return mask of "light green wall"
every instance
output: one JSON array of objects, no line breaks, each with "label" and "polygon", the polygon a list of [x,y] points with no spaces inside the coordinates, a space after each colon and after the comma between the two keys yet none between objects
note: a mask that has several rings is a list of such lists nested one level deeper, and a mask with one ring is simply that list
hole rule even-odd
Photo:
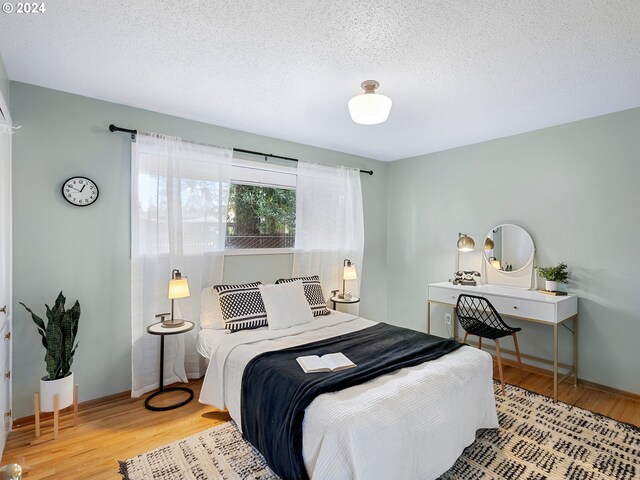
[{"label": "light green wall", "polygon": [[[388,321],[418,329],[425,329],[427,284],[451,278],[455,264],[455,245],[458,231],[476,235],[476,244],[489,228],[500,223],[513,223],[523,226],[534,238],[539,264],[544,265],[567,261],[572,275],[570,290],[580,295],[579,376],[583,379],[640,394],[640,258],[635,247],[640,234],[640,108],[392,163],[388,171]],[[551,358],[552,330],[543,326],[509,320],[525,330],[519,335],[520,348],[525,352]],[[436,333],[446,334],[442,309],[433,308],[432,324]],[[561,329],[561,344],[570,349],[570,334]]]},{"label": "light green wall", "polygon": [[[640,236],[638,216],[640,165],[640,108],[530,133],[387,164],[368,159],[200,123],[29,85],[11,82],[12,116],[15,124],[24,126],[14,137],[14,417],[31,414],[31,399],[44,372],[43,353],[35,328],[17,304],[20,300],[41,311],[62,288],[69,300],[80,299],[83,309],[79,337],[81,343],[74,366],[82,401],[130,389],[130,292],[129,275],[130,141],[127,135],[108,133],[108,123],[180,136],[197,141],[271,152],[329,164],[341,164],[375,170],[374,177],[363,176],[366,241],[362,280],[361,315],[418,329],[425,328],[427,283],[449,279],[454,268],[457,231],[465,231],[480,236],[494,224],[508,222],[521,225],[533,235],[541,265],[567,260],[574,276],[570,289],[580,295],[580,377],[640,394],[640,351],[636,346],[640,333],[640,303],[635,292],[640,262],[626,241]],[[227,256],[223,281],[271,280],[291,273],[292,255]],[[102,191],[98,203],[82,210],[68,205],[58,193],[63,180],[76,173],[96,179]],[[544,327],[512,321],[525,328],[520,340],[523,351],[550,357],[551,336]],[[434,333],[447,334],[442,319],[444,310],[434,309]],[[564,331],[560,342],[569,341]]]},{"label": "light green wall", "polygon": [[7,72],[1,56],[0,54],[0,91],[8,107],[10,108],[10,84]]},{"label": "light green wall", "polygon": [[[44,352],[34,325],[17,302],[21,301],[43,313],[43,304],[52,302],[62,289],[69,301],[79,299],[82,307],[78,349],[73,369],[80,387],[80,401],[127,390],[131,388],[130,281],[130,137],[125,134],[112,134],[106,129],[110,124],[179,136],[196,141],[274,153],[327,164],[338,164],[375,170],[374,176],[362,176],[366,243],[362,274],[361,315],[376,320],[386,320],[386,163],[223,128],[20,83],[11,82],[13,122],[24,127],[14,135],[13,203],[14,207],[14,360],[13,394],[15,419],[32,413],[32,395],[38,388],[38,380],[44,373]],[[271,281],[291,273],[292,255],[260,255],[256,256],[231,256],[226,258],[224,280],[232,282],[259,280]],[[78,208],[67,204],[59,193],[63,181],[73,175],[85,175],[97,181],[101,197],[92,207]]]}]

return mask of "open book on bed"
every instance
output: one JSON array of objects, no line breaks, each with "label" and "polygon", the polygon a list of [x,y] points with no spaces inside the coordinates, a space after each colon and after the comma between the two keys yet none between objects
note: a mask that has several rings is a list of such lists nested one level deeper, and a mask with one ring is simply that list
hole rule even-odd
[{"label": "open book on bed", "polygon": [[316,355],[297,357],[296,359],[305,373],[328,372],[335,372],[355,367],[356,365],[343,354],[339,351],[338,353],[326,354],[320,357]]}]

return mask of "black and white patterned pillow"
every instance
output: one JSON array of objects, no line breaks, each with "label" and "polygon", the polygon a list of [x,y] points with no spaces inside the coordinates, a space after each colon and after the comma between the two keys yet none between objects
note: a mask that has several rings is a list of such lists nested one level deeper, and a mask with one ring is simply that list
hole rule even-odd
[{"label": "black and white patterned pillow", "polygon": [[331,313],[327,308],[326,302],[323,294],[318,274],[313,276],[300,277],[285,279],[280,279],[276,281],[276,284],[287,283],[293,282],[298,280],[302,280],[305,295],[313,313],[313,316],[329,315]]},{"label": "black and white patterned pillow", "polygon": [[213,288],[218,294],[223,320],[226,328],[232,332],[247,329],[252,329],[267,326],[267,318],[266,311],[258,286],[262,282],[254,282],[254,283],[231,285],[216,285]]}]

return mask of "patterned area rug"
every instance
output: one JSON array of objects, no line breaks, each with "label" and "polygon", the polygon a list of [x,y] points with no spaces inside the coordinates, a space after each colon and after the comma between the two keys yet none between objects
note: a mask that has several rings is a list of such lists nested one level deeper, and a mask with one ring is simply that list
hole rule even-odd
[{"label": "patterned area rug", "polygon": [[443,475],[441,479],[498,479],[531,480],[558,479],[587,480],[602,480],[606,479],[627,480],[640,479],[640,428],[619,422],[604,416],[559,402],[554,404],[552,399],[508,384],[506,398],[500,394],[499,383],[494,383],[500,429],[488,429],[477,433],[475,442],[465,450],[451,469]]},{"label": "patterned area rug", "polygon": [[[551,399],[507,384],[507,397],[503,398],[496,383],[496,399],[500,429],[479,431],[475,442],[466,449],[451,469],[442,476],[442,480],[459,479],[470,480],[483,479],[536,480],[553,479],[602,480],[607,479],[628,480],[640,478],[640,428],[618,422],[609,418],[562,403],[554,404]],[[278,478],[268,467],[259,453],[243,439],[233,422],[226,423],[120,463],[120,472],[125,480],[218,480],[243,480],[247,479],[266,480]]]}]

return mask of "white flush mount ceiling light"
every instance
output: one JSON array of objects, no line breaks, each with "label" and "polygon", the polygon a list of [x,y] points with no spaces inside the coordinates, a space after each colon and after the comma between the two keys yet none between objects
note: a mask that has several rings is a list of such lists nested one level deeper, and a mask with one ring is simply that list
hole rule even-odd
[{"label": "white flush mount ceiling light", "polygon": [[360,85],[364,89],[364,93],[354,97],[348,102],[348,106],[352,120],[357,123],[368,125],[378,124],[387,120],[391,109],[392,103],[391,99],[387,96],[376,93],[375,90],[379,87],[379,83],[374,80],[366,80]]}]

